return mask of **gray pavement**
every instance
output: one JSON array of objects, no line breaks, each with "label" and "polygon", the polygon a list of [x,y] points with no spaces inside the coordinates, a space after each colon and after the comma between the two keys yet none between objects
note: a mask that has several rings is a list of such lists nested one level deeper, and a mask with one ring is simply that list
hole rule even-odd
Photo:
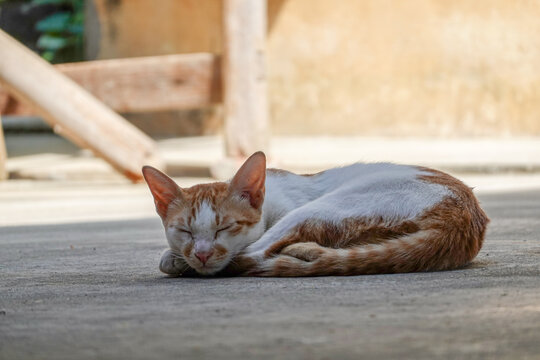
[{"label": "gray pavement", "polygon": [[[0,214],[9,215],[8,204],[19,213],[12,225],[0,227],[0,359],[143,359],[164,358],[197,359],[360,359],[367,358],[412,359],[457,358],[540,359],[540,190],[483,193],[479,198],[492,220],[485,245],[477,259],[468,269],[446,272],[366,276],[285,279],[241,278],[167,278],[158,272],[157,263],[165,242],[158,218],[150,213],[136,213],[133,219],[77,221],[86,217],[68,217],[66,213],[80,211],[76,192],[33,192],[26,186],[5,185],[11,190],[0,197]],[[93,188],[88,190],[103,207],[104,214],[122,212],[122,208],[110,207],[121,197],[127,208],[140,206],[129,201],[133,197],[151,202],[141,186],[134,193],[122,193],[123,187],[102,193]],[[40,210],[44,218],[51,217],[49,223],[37,224]],[[46,204],[56,201],[50,210],[32,204]],[[55,210],[65,222],[55,221]],[[80,201],[87,206],[93,203],[83,197]]]}]

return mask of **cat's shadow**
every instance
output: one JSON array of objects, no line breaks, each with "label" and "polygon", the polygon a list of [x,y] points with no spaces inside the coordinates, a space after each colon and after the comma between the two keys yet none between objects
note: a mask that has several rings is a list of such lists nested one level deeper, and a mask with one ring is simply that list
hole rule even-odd
[{"label": "cat's shadow", "polygon": [[[231,273],[221,272],[217,274],[211,275],[202,275],[198,273],[195,270],[191,269],[180,275],[173,275],[161,274],[156,276],[151,279],[146,279],[142,282],[153,282],[164,283],[185,280],[206,280],[219,279],[238,278],[244,276],[239,276]],[[480,259],[476,259],[468,264],[458,269],[443,271],[441,272],[458,271],[480,269],[487,268],[497,263],[492,260]],[[367,276],[365,275],[358,275],[361,276]]]},{"label": "cat's shadow", "polygon": [[191,271],[189,270],[180,275],[162,274],[156,278],[160,281],[171,281],[181,279],[200,279],[204,280],[206,279],[227,278],[238,277],[240,276],[229,273],[222,272],[212,275],[203,275],[198,273],[194,270],[191,269]]}]

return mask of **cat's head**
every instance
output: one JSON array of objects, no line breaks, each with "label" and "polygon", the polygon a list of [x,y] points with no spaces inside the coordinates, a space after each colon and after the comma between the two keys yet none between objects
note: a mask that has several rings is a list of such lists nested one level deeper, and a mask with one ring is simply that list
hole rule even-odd
[{"label": "cat's head", "polygon": [[264,225],[261,220],[262,208],[265,192],[266,159],[264,153],[258,152],[246,160],[231,181],[196,185],[189,188],[180,188],[171,178],[154,168],[147,166],[143,167],[143,174],[153,196],[157,211],[163,222],[170,247],[174,252],[183,256],[188,265],[201,274],[213,274],[223,269],[231,259],[264,233]]}]

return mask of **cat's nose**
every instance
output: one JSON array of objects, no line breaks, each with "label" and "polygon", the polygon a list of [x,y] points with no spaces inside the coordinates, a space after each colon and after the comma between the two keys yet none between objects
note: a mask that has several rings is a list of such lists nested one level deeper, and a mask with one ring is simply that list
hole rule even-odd
[{"label": "cat's nose", "polygon": [[212,249],[208,251],[201,251],[195,252],[195,256],[201,261],[204,266],[208,260],[213,254],[213,249]]}]

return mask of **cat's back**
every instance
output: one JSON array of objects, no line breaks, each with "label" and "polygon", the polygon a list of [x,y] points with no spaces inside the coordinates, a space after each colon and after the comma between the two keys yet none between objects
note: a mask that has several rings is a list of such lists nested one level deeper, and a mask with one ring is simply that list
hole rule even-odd
[{"label": "cat's back", "polygon": [[310,199],[314,199],[330,193],[343,192],[351,195],[356,194],[368,193],[374,196],[385,194],[408,193],[428,197],[432,195],[445,196],[449,194],[449,189],[444,185],[427,181],[425,177],[432,174],[430,169],[414,166],[389,163],[357,163],[346,166],[333,168],[316,173],[299,175],[288,171],[277,169],[267,169],[267,190],[277,188],[281,191],[292,193],[303,194]]},{"label": "cat's back", "polygon": [[430,183],[425,181],[422,176],[429,174],[429,169],[408,165],[404,165],[389,163],[356,163],[348,166],[335,168],[313,175],[313,180],[318,187],[333,190],[341,188],[358,190],[373,193],[395,191],[407,191],[411,186],[415,189],[422,187],[429,192],[435,190],[444,191],[444,186],[438,185],[434,187]]},{"label": "cat's back", "polygon": [[[413,166],[388,163],[358,163],[347,166],[331,169],[312,176],[313,185],[323,194],[322,198],[328,206],[337,204],[336,211],[350,213],[350,215],[374,216],[386,216],[402,218],[412,218],[441,202],[445,198],[455,196],[453,189],[443,183],[429,180],[432,174],[429,169]],[[469,191],[467,187],[463,185],[463,188]],[[452,179],[449,175],[442,174]]]}]

